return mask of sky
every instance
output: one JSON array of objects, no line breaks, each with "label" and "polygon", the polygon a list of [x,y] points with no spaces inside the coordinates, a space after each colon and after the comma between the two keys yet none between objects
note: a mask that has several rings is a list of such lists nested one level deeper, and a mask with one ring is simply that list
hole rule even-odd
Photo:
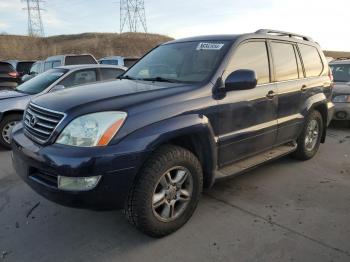
[{"label": "sky", "polygon": [[[171,0],[145,0],[148,32],[153,33],[164,34],[174,38],[179,38],[198,35],[217,34],[229,34],[253,32],[261,28],[266,28],[293,32],[310,36],[319,43],[325,50],[350,51],[350,31],[349,20],[350,0],[334,0],[330,1],[310,0]],[[40,5],[45,9],[42,14],[43,18],[45,35],[48,36],[62,34],[68,34],[88,32],[119,32],[119,0],[47,0]],[[9,34],[27,34],[27,14],[25,10],[25,3],[20,0],[0,0],[0,33],[5,32]]]}]

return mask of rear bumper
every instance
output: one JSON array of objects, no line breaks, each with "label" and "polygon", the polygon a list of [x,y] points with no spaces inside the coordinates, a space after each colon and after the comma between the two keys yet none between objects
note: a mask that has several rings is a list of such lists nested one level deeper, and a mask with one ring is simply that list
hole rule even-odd
[{"label": "rear bumper", "polygon": [[20,81],[19,80],[17,81],[5,81],[7,82],[0,81],[0,88],[8,88],[12,89],[18,86]]},{"label": "rear bumper", "polygon": [[[119,153],[117,147],[113,146],[102,148],[76,148],[64,146],[53,145],[42,147],[36,144],[24,135],[21,128],[17,129],[13,132],[12,147],[12,157],[13,165],[18,175],[33,189],[38,193],[51,201],[67,206],[80,208],[97,209],[111,209],[122,208],[124,204],[135,177],[144,159],[146,152],[141,152],[129,154],[123,154]],[[99,183],[94,189],[87,191],[64,191],[57,188],[57,179],[58,175],[70,177],[78,177],[101,176]]]},{"label": "rear bumper", "polygon": [[350,103],[334,103],[335,107],[333,118],[333,120],[350,120]]}]

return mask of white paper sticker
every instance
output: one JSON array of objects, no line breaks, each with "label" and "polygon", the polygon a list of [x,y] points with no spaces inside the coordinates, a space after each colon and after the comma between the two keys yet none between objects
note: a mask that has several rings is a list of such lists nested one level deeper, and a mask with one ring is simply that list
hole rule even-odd
[{"label": "white paper sticker", "polygon": [[201,42],[203,43],[199,43],[196,49],[197,50],[220,50],[224,45],[225,44],[219,43],[209,43]]}]

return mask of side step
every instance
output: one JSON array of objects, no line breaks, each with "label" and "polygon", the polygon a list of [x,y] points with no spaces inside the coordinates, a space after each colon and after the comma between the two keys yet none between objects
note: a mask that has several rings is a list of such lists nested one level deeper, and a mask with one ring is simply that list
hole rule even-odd
[{"label": "side step", "polygon": [[239,161],[224,167],[220,169],[215,172],[215,179],[221,179],[241,174],[250,170],[260,165],[287,155],[292,152],[296,150],[297,146],[296,142],[290,142],[292,143],[285,144],[263,152],[259,154]]}]

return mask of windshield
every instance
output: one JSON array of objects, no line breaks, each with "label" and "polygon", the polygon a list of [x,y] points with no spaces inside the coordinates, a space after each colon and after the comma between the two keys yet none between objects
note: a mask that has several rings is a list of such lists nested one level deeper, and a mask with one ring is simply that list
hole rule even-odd
[{"label": "windshield", "polygon": [[35,77],[20,85],[16,88],[16,90],[23,93],[32,94],[36,94],[41,92],[44,90],[57,80],[66,73],[68,72],[68,70],[62,69],[52,69]]},{"label": "windshield", "polygon": [[334,65],[330,65],[333,74],[334,80],[334,82],[350,82],[350,64],[332,64]]},{"label": "windshield", "polygon": [[229,46],[228,41],[196,41],[194,42],[187,42],[168,44],[160,46],[152,51],[138,62],[128,71],[124,74],[124,78],[153,81],[185,82],[192,83],[201,82],[205,80],[213,74]]}]

